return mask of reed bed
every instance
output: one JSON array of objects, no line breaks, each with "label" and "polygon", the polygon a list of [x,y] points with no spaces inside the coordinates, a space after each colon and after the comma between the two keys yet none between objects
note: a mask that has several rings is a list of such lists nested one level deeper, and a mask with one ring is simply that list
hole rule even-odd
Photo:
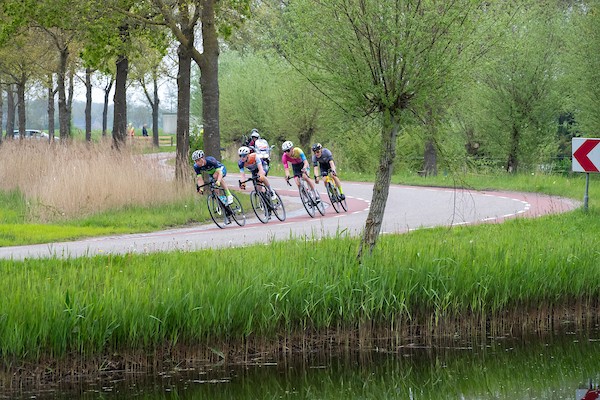
[{"label": "reed bed", "polygon": [[164,169],[150,158],[137,155],[132,149],[126,148],[119,151],[114,150],[108,142],[90,143],[70,142],[66,144],[49,144],[43,141],[5,141],[0,148],[0,190],[6,192],[19,192],[24,196],[27,206],[26,221],[42,222],[66,220],[90,215],[100,211],[114,209],[130,205],[147,206],[153,204],[168,204],[182,199],[183,192],[168,176]]},{"label": "reed bed", "polygon": [[457,335],[496,335],[529,333],[544,329],[553,329],[566,323],[593,323],[597,318],[600,289],[599,213],[579,211],[532,220],[520,218],[503,224],[427,230],[382,237],[374,253],[358,265],[355,259],[357,239],[340,236],[318,241],[299,239],[240,249],[68,259],[0,261],[0,353],[6,368],[20,361],[37,362],[43,359],[88,358],[139,351],[172,355],[182,349],[198,356],[197,349],[205,349],[200,357],[228,357],[246,352],[290,352],[320,340],[359,346],[362,339],[383,335],[394,340],[391,347],[437,337],[453,337]]}]

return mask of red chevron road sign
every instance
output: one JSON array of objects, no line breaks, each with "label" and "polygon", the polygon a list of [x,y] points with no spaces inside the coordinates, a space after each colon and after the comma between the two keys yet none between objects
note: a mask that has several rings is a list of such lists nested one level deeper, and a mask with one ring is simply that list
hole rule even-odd
[{"label": "red chevron road sign", "polygon": [[572,138],[572,171],[577,172],[600,172],[600,146],[598,146],[600,139],[596,138]]}]

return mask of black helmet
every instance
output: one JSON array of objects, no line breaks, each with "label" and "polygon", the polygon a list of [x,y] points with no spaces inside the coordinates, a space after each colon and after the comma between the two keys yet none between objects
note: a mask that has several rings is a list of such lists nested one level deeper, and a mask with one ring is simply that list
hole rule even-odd
[{"label": "black helmet", "polygon": [[313,144],[312,149],[313,152],[315,152],[322,149],[322,147],[321,143],[315,143],[317,144]]}]

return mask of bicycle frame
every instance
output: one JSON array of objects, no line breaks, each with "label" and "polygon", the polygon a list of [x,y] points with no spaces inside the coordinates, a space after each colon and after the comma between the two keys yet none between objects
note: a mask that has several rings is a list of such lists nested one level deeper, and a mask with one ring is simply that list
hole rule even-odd
[{"label": "bicycle frame", "polygon": [[324,177],[324,183],[331,203],[335,211],[339,213],[339,208],[340,206],[347,212],[347,205],[346,201],[341,199],[340,195],[331,171],[329,171]]},{"label": "bicycle frame", "polygon": [[262,223],[267,223],[270,219],[272,213],[281,221],[286,220],[286,213],[284,205],[279,194],[273,191],[276,197],[276,200],[272,200],[268,193],[267,188],[264,183],[260,182],[258,177],[253,176],[243,181],[239,181],[239,185],[252,181],[253,185],[253,189],[250,195],[251,204],[255,214]]},{"label": "bicycle frame", "polygon": [[[307,212],[312,219],[315,215],[315,209],[317,209],[321,215],[324,215],[325,211],[323,203],[321,200],[317,190],[313,190],[309,189],[308,184],[308,180],[309,176],[306,170],[303,170],[302,176],[298,178],[299,182],[298,188],[301,200],[304,207]],[[314,192],[314,196],[310,194]],[[291,185],[288,180],[288,184]]]},{"label": "bicycle frame", "polygon": [[223,188],[217,187],[214,179],[210,177],[208,182],[201,186],[201,188],[208,187],[209,193],[207,197],[207,205],[210,216],[217,226],[222,229],[231,223],[230,218],[234,220],[238,226],[243,226],[246,222],[246,217],[241,203],[235,194],[232,193],[233,199],[233,203],[229,204],[220,197],[222,196],[226,196]]}]

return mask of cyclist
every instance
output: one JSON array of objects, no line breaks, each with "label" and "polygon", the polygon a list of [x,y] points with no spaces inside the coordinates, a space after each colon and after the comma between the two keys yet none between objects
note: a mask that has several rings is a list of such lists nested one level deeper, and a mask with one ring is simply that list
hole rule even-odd
[{"label": "cyclist", "polygon": [[312,160],[314,168],[314,178],[317,185],[319,181],[319,168],[321,177],[327,176],[330,170],[334,181],[339,191],[341,200],[345,199],[340,180],[337,176],[336,169],[332,153],[329,149],[323,147],[321,143],[317,143],[312,146],[313,155],[312,156]]},{"label": "cyclist", "polygon": [[225,166],[220,162],[211,156],[205,156],[203,150],[195,150],[192,155],[192,159],[194,163],[193,167],[197,175],[197,191],[202,194],[204,190],[200,187],[205,184],[201,172],[206,172],[213,177],[217,185],[224,189],[227,196],[226,200],[228,205],[233,203],[233,197],[224,179],[227,173]]},{"label": "cyclist", "polygon": [[244,146],[250,148],[251,152],[255,152],[255,144],[258,139],[260,139],[260,135],[257,129],[253,128],[251,131],[250,136],[243,145]]},{"label": "cyclist", "polygon": [[[252,177],[254,178],[258,177],[258,180],[264,184],[268,191],[272,200],[276,200],[277,198],[274,191],[271,187],[267,177],[268,171],[269,169],[265,159],[261,158],[257,153],[251,153],[250,148],[246,146],[242,146],[238,150],[239,159],[238,164],[241,175],[241,181],[245,181],[246,177],[244,168],[248,169],[252,173]],[[240,184],[240,189],[245,189],[245,184]]]},{"label": "cyclist", "polygon": [[[308,183],[311,191],[315,192],[315,186],[313,181],[308,174],[309,168],[309,163],[303,151],[298,147],[294,147],[293,142],[289,141],[285,141],[282,145],[283,154],[282,157],[282,161],[285,170],[286,180],[290,180],[290,175],[288,162],[292,164],[294,179],[298,187],[300,187],[300,183],[299,179],[302,178]],[[315,193],[315,198],[318,198]]]}]

